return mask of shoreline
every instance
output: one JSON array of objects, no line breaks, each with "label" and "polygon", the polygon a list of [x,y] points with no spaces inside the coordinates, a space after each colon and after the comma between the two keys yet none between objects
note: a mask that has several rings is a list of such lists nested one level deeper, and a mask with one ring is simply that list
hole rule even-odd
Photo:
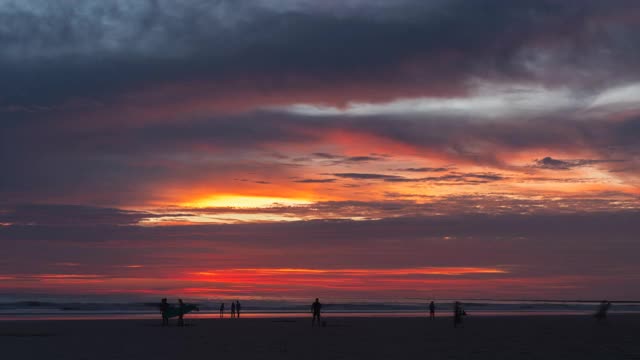
[{"label": "shoreline", "polygon": [[[158,313],[138,313],[134,312],[128,313],[124,312],[102,313],[80,312],[76,313],[14,313],[0,314],[0,321],[87,321],[94,320],[98,321],[109,320],[153,320],[161,318]],[[576,316],[593,317],[594,311],[547,311],[543,310],[515,311],[487,311],[477,310],[472,312],[467,310],[469,317],[529,317],[552,316]],[[425,312],[416,312],[381,311],[377,312],[324,312],[322,317],[329,318],[407,318],[411,319],[428,318],[429,314]],[[247,312],[242,314],[241,319],[270,319],[287,318],[302,319],[310,317],[310,313],[296,312]],[[229,313],[225,314],[224,318],[220,318],[219,313],[206,311],[190,313],[184,318],[220,320],[230,319]],[[610,316],[625,316],[630,315],[640,316],[640,312],[632,311],[610,311]],[[436,314],[436,318],[450,318],[454,315],[449,311],[443,311]]]}]

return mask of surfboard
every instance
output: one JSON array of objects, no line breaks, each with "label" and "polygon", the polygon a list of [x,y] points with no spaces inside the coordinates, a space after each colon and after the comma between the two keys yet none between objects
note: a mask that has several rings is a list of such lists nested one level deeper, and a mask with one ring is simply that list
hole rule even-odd
[{"label": "surfboard", "polygon": [[187,314],[195,310],[195,311],[199,311],[199,309],[196,305],[190,304],[185,304],[182,309],[182,311],[180,307],[174,306],[170,306],[165,313],[165,315],[169,318],[177,317],[181,315]]}]

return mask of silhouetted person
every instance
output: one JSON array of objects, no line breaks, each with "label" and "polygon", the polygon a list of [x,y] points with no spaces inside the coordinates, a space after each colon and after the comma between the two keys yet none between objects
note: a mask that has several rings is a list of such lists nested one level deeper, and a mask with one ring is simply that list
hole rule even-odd
[{"label": "silhouetted person", "polygon": [[178,300],[179,304],[179,311],[178,326],[184,326],[184,320],[183,318],[185,309],[185,305],[181,299]]},{"label": "silhouetted person", "polygon": [[221,303],[220,308],[220,318],[223,318],[224,310],[224,303]]},{"label": "silhouetted person", "polygon": [[236,313],[236,306],[235,302],[232,301],[231,306],[231,318],[234,318]]},{"label": "silhouetted person", "polygon": [[316,320],[316,318],[319,326],[321,325],[320,318],[322,304],[320,303],[318,298],[316,298],[315,302],[311,305],[311,309],[313,314],[312,323],[312,328],[314,325]]},{"label": "silhouetted person", "polygon": [[462,307],[462,304],[458,301],[457,300],[454,304],[454,327],[458,327],[457,326],[462,324],[463,319],[463,315],[466,315]]},{"label": "silhouetted person", "polygon": [[430,319],[435,319],[435,304],[432,300],[429,305]]},{"label": "silhouetted person", "polygon": [[607,313],[610,307],[611,307],[611,303],[605,300],[603,300],[600,304],[596,313],[594,316],[599,320],[605,320],[607,317]]},{"label": "silhouetted person", "polygon": [[239,302],[240,301],[236,301],[236,315],[238,319],[240,316],[241,306]]},{"label": "silhouetted person", "polygon": [[165,326],[169,324],[169,320],[167,312],[169,308],[169,305],[166,298],[163,298],[161,301],[160,309],[162,317],[162,326]]}]

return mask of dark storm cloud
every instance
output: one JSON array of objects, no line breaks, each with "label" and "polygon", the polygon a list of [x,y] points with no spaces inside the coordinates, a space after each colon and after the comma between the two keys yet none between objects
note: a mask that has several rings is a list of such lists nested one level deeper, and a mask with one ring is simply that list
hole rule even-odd
[{"label": "dark storm cloud", "polygon": [[[196,1],[176,3],[158,1],[86,2],[57,1],[56,5],[36,0],[0,4],[0,108],[4,109],[0,131],[0,162],[4,168],[0,181],[0,195],[11,201],[34,200],[54,194],[88,194],[101,201],[119,198],[140,203],[145,196],[143,185],[156,179],[194,175],[202,167],[190,155],[217,150],[230,157],[248,149],[266,150],[272,144],[304,144],[322,140],[323,134],[334,131],[371,135],[482,166],[506,167],[501,152],[560,147],[564,149],[593,152],[603,159],[628,159],[622,172],[633,176],[638,170],[640,123],[636,117],[613,123],[605,121],[581,121],[576,114],[562,113],[530,121],[477,122],[469,118],[451,120],[428,116],[410,119],[325,117],[316,119],[260,112],[230,116],[167,115],[159,110],[158,118],[171,118],[169,123],[133,125],[142,115],[131,118],[117,107],[119,98],[169,85],[181,85],[186,91],[144,99],[142,107],[152,109],[180,102],[203,91],[206,101],[232,96],[244,107],[247,91],[277,95],[287,89],[299,90],[320,89],[313,97],[322,104],[346,84],[364,84],[360,91],[344,95],[344,100],[373,100],[415,95],[441,95],[464,93],[470,78],[501,82],[560,83],[564,86],[591,89],[636,80],[638,20],[628,10],[637,4],[629,1],[599,2],[505,1],[411,1],[371,7],[369,2],[360,2],[353,8],[337,5],[321,9],[310,2],[287,6],[231,1]],[[332,159],[364,164],[382,156],[368,155]],[[179,171],[165,163],[177,153],[183,161]],[[206,81],[207,87],[189,86],[193,81]],[[386,181],[405,181],[406,177],[394,176]]]},{"label": "dark storm cloud", "polygon": [[[15,109],[69,106],[80,98],[92,99],[102,103],[123,92],[171,83],[198,80],[214,81],[216,86],[208,89],[213,97],[225,97],[228,92],[244,92],[238,81],[270,91],[288,88],[306,88],[329,83],[385,84],[393,93],[408,87],[408,92],[437,93],[445,89],[460,92],[470,77],[522,80],[558,81],[599,84],[624,77],[628,82],[639,56],[634,44],[637,23],[625,17],[627,9],[636,5],[631,1],[584,1],[580,2],[536,1],[506,2],[498,0],[469,1],[405,1],[393,6],[374,6],[364,1],[354,8],[336,5],[329,11],[321,11],[310,3],[294,6],[264,6],[268,2],[196,1],[176,3],[163,1],[81,2],[61,1],[54,6],[44,1],[30,0],[0,5],[0,38],[3,44],[0,53],[0,96],[2,107]],[[286,80],[297,77],[311,81],[298,83]],[[542,67],[558,71],[539,71]],[[394,97],[399,94],[388,94],[381,97]]]}]

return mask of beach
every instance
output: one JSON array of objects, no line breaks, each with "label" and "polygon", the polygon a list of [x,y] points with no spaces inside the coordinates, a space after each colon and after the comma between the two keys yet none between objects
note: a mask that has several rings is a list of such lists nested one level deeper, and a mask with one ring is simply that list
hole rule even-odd
[{"label": "beach", "polygon": [[588,316],[495,316],[475,317],[471,314],[466,318],[462,328],[454,328],[451,317],[442,317],[431,320],[424,318],[325,317],[326,326],[311,328],[311,318],[216,319],[186,318],[186,327],[177,327],[174,318],[169,327],[162,327],[159,320],[100,320],[0,321],[0,348],[4,359],[218,359],[500,359],[640,359],[640,315],[615,314],[605,321],[599,322]]}]

